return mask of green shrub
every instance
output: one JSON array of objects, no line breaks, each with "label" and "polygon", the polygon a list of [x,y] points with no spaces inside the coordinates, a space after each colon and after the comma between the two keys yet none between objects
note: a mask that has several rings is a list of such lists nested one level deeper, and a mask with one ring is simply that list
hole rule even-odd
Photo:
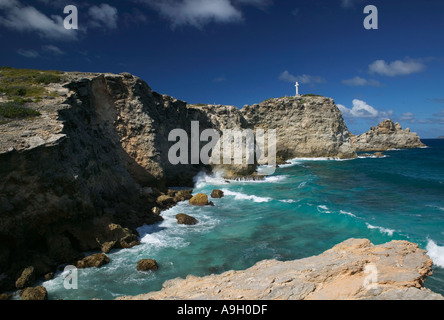
[{"label": "green shrub", "polygon": [[322,95],[312,94],[305,94],[302,96],[307,97],[324,97]]},{"label": "green shrub", "polygon": [[46,93],[46,91],[43,85],[47,85],[51,83],[59,83],[62,79],[61,72],[57,71],[44,71],[28,69],[17,69],[9,67],[0,67],[0,93],[5,93],[7,97],[11,98],[20,97],[33,97],[35,98],[40,97]]},{"label": "green shrub", "polygon": [[28,108],[24,106],[24,102],[18,101],[9,101],[11,102],[1,103],[0,106],[0,118],[14,119],[21,118],[25,118],[39,116],[40,114],[38,111]]}]

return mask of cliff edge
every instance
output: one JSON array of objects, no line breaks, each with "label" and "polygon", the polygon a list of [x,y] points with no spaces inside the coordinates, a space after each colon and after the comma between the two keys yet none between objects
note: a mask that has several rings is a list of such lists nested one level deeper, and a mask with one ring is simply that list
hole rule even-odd
[{"label": "cliff edge", "polygon": [[178,278],[165,282],[162,290],[133,297],[128,296],[117,298],[121,300],[144,300],[148,299],[171,300],[331,300],[444,300],[444,297],[423,287],[424,282],[431,273],[432,262],[423,249],[419,249],[417,245],[406,241],[393,241],[380,245],[374,245],[365,239],[349,239],[317,256],[293,261],[282,262],[274,260],[261,261],[249,269],[240,271],[229,271],[222,274],[203,277],[188,276],[185,280]]}]

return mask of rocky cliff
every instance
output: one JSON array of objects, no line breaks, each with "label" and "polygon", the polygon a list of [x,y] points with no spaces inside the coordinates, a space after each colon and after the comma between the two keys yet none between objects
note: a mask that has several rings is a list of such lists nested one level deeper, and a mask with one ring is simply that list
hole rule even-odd
[{"label": "rocky cliff", "polygon": [[274,260],[261,261],[249,269],[240,271],[229,271],[222,274],[202,277],[189,276],[185,279],[175,279],[165,282],[162,290],[133,297],[129,296],[118,298],[122,300],[168,299],[189,300],[348,300],[444,300],[444,297],[423,287],[424,282],[431,273],[432,260],[417,245],[404,241],[395,241],[375,246],[365,239],[350,239],[319,255],[299,260],[283,262]]},{"label": "rocky cliff", "polygon": [[377,127],[373,127],[367,132],[361,135],[352,137],[352,142],[357,151],[382,151],[395,148],[400,149],[416,148],[425,146],[421,141],[418,135],[408,129],[403,130],[399,123],[395,123],[391,120],[386,120],[380,123],[379,123]]},{"label": "rocky cliff", "polygon": [[[11,113],[0,113],[0,274],[6,270],[12,279],[27,266],[34,265],[38,276],[48,272],[60,263],[75,261],[82,251],[100,249],[106,243],[119,243],[124,247],[129,244],[123,239],[134,239],[134,229],[144,223],[154,223],[162,218],[151,209],[161,205],[157,199],[170,186],[192,186],[192,179],[200,170],[212,168],[201,163],[173,165],[168,158],[168,152],[175,141],[168,141],[169,133],[174,129],[183,129],[190,138],[192,121],[199,121],[199,133],[206,129],[213,129],[220,132],[225,129],[277,129],[277,152],[284,159],[301,156],[355,157],[346,126],[339,111],[331,99],[315,97],[271,99],[258,105],[248,106],[241,110],[232,106],[194,106],[168,96],[154,92],[143,80],[129,74],[63,73],[51,74],[35,71],[28,73],[9,68],[0,70],[0,89],[17,81],[23,82],[24,74],[32,74],[32,80],[39,79],[36,83],[27,80],[26,86],[19,90],[3,92],[0,101],[1,108],[15,106],[5,103],[12,99],[35,111],[32,117],[9,118]],[[255,165],[232,165],[222,168],[232,175],[250,175],[257,169]],[[9,76],[15,72],[20,75],[13,79],[7,79],[6,70]],[[22,96],[28,92],[39,92],[38,96]],[[26,110],[20,106],[16,111]]]},{"label": "rocky cliff", "polygon": [[350,134],[339,110],[332,99],[319,96],[304,96],[300,97],[286,97],[275,99],[270,99],[258,104],[244,107],[241,111],[246,120],[257,128],[270,129],[277,129],[277,157],[284,159],[289,159],[299,157],[315,157],[348,158],[356,158],[356,153],[350,139]]}]

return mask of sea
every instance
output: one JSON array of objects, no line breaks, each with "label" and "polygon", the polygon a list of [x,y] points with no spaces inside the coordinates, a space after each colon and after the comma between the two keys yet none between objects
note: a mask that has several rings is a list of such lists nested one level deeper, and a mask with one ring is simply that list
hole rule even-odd
[{"label": "sea", "polygon": [[[265,259],[292,260],[317,255],[350,238],[366,238],[376,245],[395,240],[406,240],[416,243],[425,250],[433,261],[434,274],[426,280],[425,287],[444,295],[444,140],[422,140],[428,147],[415,149],[386,151],[383,158],[361,156],[352,160],[344,160],[323,158],[313,159],[294,159],[279,167],[274,174],[261,181],[227,181],[216,175],[199,174],[195,179],[194,194],[203,193],[210,195],[213,189],[224,190],[224,198],[212,199],[214,206],[196,207],[184,202],[162,213],[164,220],[158,224],[141,226],[138,230],[142,244],[129,249],[114,250],[109,253],[110,263],[101,267],[77,270],[77,289],[65,288],[67,272],[60,270],[52,280],[41,283],[47,290],[49,299],[81,300],[98,299],[109,300],[126,295],[136,295],[160,290],[166,280],[189,275],[202,276],[222,273],[229,270],[244,270]],[[137,262],[142,259],[156,259],[160,268],[155,271],[141,272],[136,270]],[[179,213],[185,213],[198,219],[199,223],[192,226],[178,225],[175,216]]]}]

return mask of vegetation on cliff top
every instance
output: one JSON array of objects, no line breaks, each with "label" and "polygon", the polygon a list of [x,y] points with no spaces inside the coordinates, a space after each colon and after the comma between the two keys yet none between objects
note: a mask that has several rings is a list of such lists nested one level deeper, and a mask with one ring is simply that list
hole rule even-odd
[{"label": "vegetation on cliff top", "polygon": [[64,72],[56,71],[44,71],[29,69],[17,69],[9,67],[0,67],[0,93],[10,99],[14,99],[27,97],[40,98],[48,93],[47,92],[44,86],[53,83],[59,83],[62,79],[61,74]]},{"label": "vegetation on cliff top", "polygon": [[16,101],[11,101],[4,103],[0,103],[0,121],[4,118],[10,119],[27,118],[41,115],[38,111],[28,108],[24,106],[25,102],[24,100],[14,100]]}]

